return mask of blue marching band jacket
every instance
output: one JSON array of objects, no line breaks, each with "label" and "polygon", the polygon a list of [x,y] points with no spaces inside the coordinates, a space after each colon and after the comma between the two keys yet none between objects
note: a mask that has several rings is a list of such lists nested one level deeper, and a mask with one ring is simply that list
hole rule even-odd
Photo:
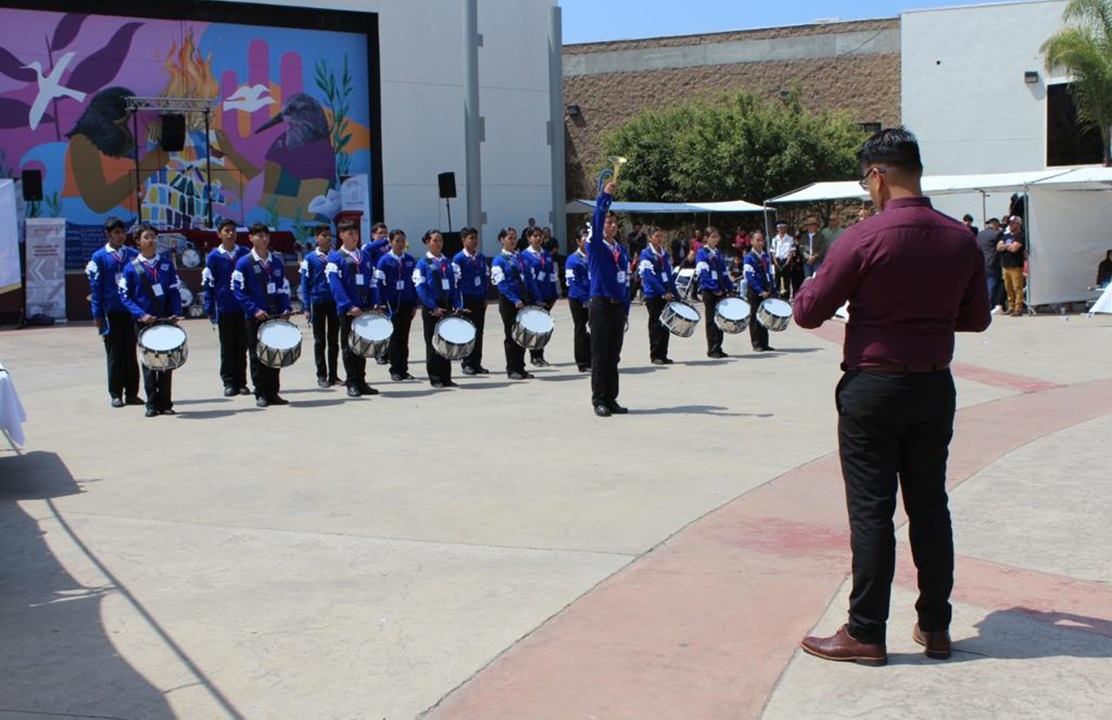
[{"label": "blue marching band jacket", "polygon": [[150,315],[156,318],[166,318],[180,316],[182,312],[182,305],[179,279],[173,263],[169,257],[156,255],[152,260],[138,256],[124,268],[119,288],[119,295],[124,306],[134,319],[138,320],[145,315]]},{"label": "blue marching band jacket", "polygon": [[734,290],[734,285],[728,274],[724,256],[720,251],[704,246],[696,253],[696,274],[700,289],[714,293],[720,292],[729,293]]},{"label": "blue marching band jacket", "polygon": [[110,330],[106,315],[110,312],[127,312],[120,293],[120,284],[123,278],[124,268],[138,256],[137,249],[124,246],[115,251],[107,243],[103,248],[96,250],[85,268],[90,284],[91,310],[94,320],[102,321],[100,333],[106,336]]},{"label": "blue marching band jacket", "polygon": [[377,263],[376,278],[380,287],[382,298],[391,313],[401,304],[416,304],[416,294],[413,284],[412,278],[416,263],[413,257],[405,252],[399,257],[387,252]]},{"label": "blue marching band jacket", "polygon": [[751,250],[744,258],[744,277],[748,288],[758,295],[773,291],[774,285],[772,270],[772,263],[769,253],[765,252],[759,253],[755,250]]},{"label": "blue marching band jacket", "polygon": [[253,316],[261,309],[271,315],[280,315],[290,312],[290,287],[286,278],[282,259],[276,252],[270,252],[265,264],[253,250],[237,261],[232,277],[232,288],[246,315]]},{"label": "blue marching band jacket", "polygon": [[605,242],[603,234],[603,225],[613,197],[604,192],[599,195],[595,205],[590,239],[587,244],[587,253],[590,283],[590,298],[601,297],[624,304],[626,314],[629,314],[630,300],[628,269],[630,265],[629,255],[624,245],[618,242],[611,246]]},{"label": "blue marching band jacket", "polygon": [[369,256],[372,267],[377,268],[379,262],[384,255],[388,253],[389,239],[384,238],[379,240],[367,242],[361,247],[361,251]]},{"label": "blue marching band jacket", "polygon": [[642,283],[644,298],[660,298],[669,293],[674,296],[678,296],[674,275],[671,269],[669,254],[665,251],[657,254],[651,245],[640,253],[640,262],[638,267]]},{"label": "blue marching band jacket", "polygon": [[205,267],[202,272],[202,289],[204,293],[204,306],[207,316],[213,324],[217,323],[220,317],[228,313],[242,313],[242,308],[231,287],[231,281],[237,261],[251,251],[237,244],[229,254],[220,245],[207,255]]},{"label": "blue marching band jacket", "polygon": [[565,277],[568,288],[568,297],[583,303],[589,302],[590,292],[590,284],[587,261],[587,256],[578,249],[568,257],[565,267]]},{"label": "blue marching band jacket", "polygon": [[540,291],[536,285],[532,271],[527,262],[518,253],[514,253],[504,250],[493,260],[491,279],[501,296],[515,305],[519,302],[526,304],[540,302]]},{"label": "blue marching band jacket", "polygon": [[485,256],[477,252],[473,257],[464,250],[455,255],[453,262],[456,267],[456,273],[460,290],[463,296],[469,298],[481,298],[485,300],[489,292],[490,278],[490,271]]},{"label": "blue marching band jacket", "polygon": [[330,295],[328,299],[336,301],[336,315],[344,316],[354,307],[364,310],[383,305],[382,299],[376,276],[378,272],[372,263],[371,253],[358,250],[351,252],[342,249],[332,251],[328,256],[325,271]]},{"label": "blue marching band jacket", "polygon": [[430,311],[439,308],[459,310],[463,307],[462,296],[458,285],[455,265],[444,255],[434,256],[427,252],[425,256],[417,262],[413,275],[413,281],[416,292],[423,306]]},{"label": "blue marching band jacket", "polygon": [[303,259],[299,268],[300,279],[298,295],[306,311],[310,312],[313,305],[323,302],[333,302],[333,294],[326,271],[329,261],[336,251],[326,254],[316,248]]},{"label": "blue marching band jacket", "polygon": [[520,254],[532,270],[534,279],[539,293],[538,301],[547,302],[554,302],[559,296],[559,282],[556,265],[551,254],[545,250],[535,251],[531,248],[525,248]]}]

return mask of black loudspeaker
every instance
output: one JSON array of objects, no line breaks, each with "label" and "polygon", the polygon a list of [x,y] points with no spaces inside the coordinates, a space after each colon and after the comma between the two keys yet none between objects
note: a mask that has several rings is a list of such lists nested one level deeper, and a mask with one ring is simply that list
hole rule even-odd
[{"label": "black loudspeaker", "polygon": [[451,259],[463,249],[462,241],[460,232],[442,232],[443,246],[442,254]]},{"label": "black loudspeaker", "polygon": [[39,202],[43,201],[43,197],[42,174],[40,170],[24,170],[21,174],[21,179],[23,199],[26,202]]},{"label": "black loudspeaker", "polygon": [[440,199],[448,199],[456,197],[456,191],[455,176],[454,172],[447,172],[438,174],[439,193]]},{"label": "black loudspeaker", "polygon": [[162,114],[161,119],[161,134],[160,145],[162,150],[166,152],[181,152],[185,146],[185,116],[181,114]]}]

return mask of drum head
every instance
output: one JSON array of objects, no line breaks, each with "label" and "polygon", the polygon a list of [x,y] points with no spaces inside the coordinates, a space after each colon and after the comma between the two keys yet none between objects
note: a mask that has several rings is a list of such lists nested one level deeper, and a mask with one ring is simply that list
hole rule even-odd
[{"label": "drum head", "polygon": [[187,287],[181,284],[180,291],[181,299],[183,307],[188,307],[193,304],[194,297],[192,291]]},{"label": "drum head", "polygon": [[696,322],[700,320],[700,316],[697,310],[689,304],[672,300],[667,307],[678,316],[692,322]]},{"label": "drum head", "polygon": [[772,298],[764,301],[762,305],[768,313],[781,318],[790,318],[792,315],[792,308],[789,303],[780,299]]},{"label": "drum head", "polygon": [[201,259],[200,255],[196,249],[190,247],[181,252],[181,261],[183,266],[187,268],[194,268],[199,267],[201,263]]},{"label": "drum head", "polygon": [[302,337],[300,330],[294,324],[284,320],[271,320],[263,324],[258,330],[258,339],[268,347],[280,350],[287,350],[296,347],[300,344]]},{"label": "drum head", "polygon": [[436,329],[436,334],[446,341],[458,345],[467,344],[476,338],[476,327],[469,321],[463,318],[455,317],[441,319],[437,324]]},{"label": "drum head", "polygon": [[543,334],[551,332],[554,328],[554,323],[549,313],[539,308],[532,307],[522,309],[517,316],[517,320],[520,325],[531,332],[538,334]]},{"label": "drum head", "polygon": [[716,307],[716,312],[723,317],[731,321],[741,321],[750,316],[750,308],[748,303],[738,298],[727,298],[720,301]]},{"label": "drum head", "polygon": [[389,338],[393,331],[393,325],[387,317],[378,313],[363,313],[352,322],[352,329],[359,337],[372,342],[379,342]]},{"label": "drum head", "polygon": [[169,352],[182,346],[186,339],[185,331],[180,328],[172,325],[158,325],[143,330],[139,339],[140,344],[146,349],[158,352]]}]

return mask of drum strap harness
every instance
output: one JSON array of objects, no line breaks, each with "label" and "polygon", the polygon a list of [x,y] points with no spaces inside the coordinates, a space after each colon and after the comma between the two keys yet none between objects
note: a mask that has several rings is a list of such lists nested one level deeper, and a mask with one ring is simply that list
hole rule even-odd
[{"label": "drum strap harness", "polygon": [[[141,255],[132,262],[143,282],[147,292],[150,297],[157,297],[154,292],[153,286],[158,279],[158,272],[156,267],[158,259],[156,256],[155,265],[148,266],[141,261]],[[169,294],[168,290],[164,288],[161,298],[162,304],[161,312],[157,316],[164,317],[168,315],[169,307]]]}]

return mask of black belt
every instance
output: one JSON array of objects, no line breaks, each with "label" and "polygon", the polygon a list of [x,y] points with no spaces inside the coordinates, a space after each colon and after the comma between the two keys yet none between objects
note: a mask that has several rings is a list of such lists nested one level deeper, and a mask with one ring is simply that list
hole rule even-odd
[{"label": "black belt", "polygon": [[942,371],[950,368],[950,363],[934,364],[923,364],[919,365],[903,363],[894,363],[865,366],[853,366],[842,363],[840,368],[847,373],[852,371],[861,372],[906,373],[912,373],[916,374]]},{"label": "black belt", "polygon": [[607,296],[592,296],[590,299],[591,302],[595,302],[618,305],[625,305],[624,300],[617,299]]}]

